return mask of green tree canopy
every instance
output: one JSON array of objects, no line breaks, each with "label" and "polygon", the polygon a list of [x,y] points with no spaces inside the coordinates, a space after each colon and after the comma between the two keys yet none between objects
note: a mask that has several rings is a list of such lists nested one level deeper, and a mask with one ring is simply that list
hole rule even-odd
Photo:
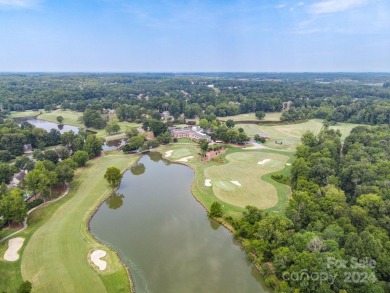
[{"label": "green tree canopy", "polygon": [[110,184],[114,186],[118,185],[119,184],[122,177],[122,175],[119,169],[115,167],[108,167],[106,171],[104,177],[108,182]]}]

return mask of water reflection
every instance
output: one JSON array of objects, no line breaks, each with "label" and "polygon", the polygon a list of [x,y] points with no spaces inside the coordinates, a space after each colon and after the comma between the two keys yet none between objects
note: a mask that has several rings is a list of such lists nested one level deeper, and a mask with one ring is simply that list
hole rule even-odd
[{"label": "water reflection", "polygon": [[215,220],[211,218],[209,220],[211,228],[214,230],[216,230],[222,225],[219,223]]},{"label": "water reflection", "polygon": [[144,173],[146,169],[145,165],[141,163],[137,163],[139,164],[134,165],[130,170],[133,175],[140,175]]},{"label": "water reflection", "polygon": [[128,140],[128,138],[124,138],[122,139],[112,140],[106,141],[104,145],[103,144],[103,149],[104,151],[108,151],[115,150],[124,145],[125,145]]},{"label": "water reflection", "polygon": [[23,127],[28,127],[28,124],[33,125],[36,127],[45,129],[48,133],[51,129],[58,129],[61,133],[72,130],[73,132],[77,134],[79,132],[79,128],[74,126],[63,124],[58,124],[34,118],[16,118],[15,121],[16,122]]},{"label": "water reflection", "polygon": [[116,209],[120,208],[123,204],[123,200],[124,196],[125,195],[121,194],[114,193],[113,195],[108,198],[106,202],[107,206],[111,209]]},{"label": "water reflection", "polygon": [[162,158],[162,157],[161,153],[157,152],[151,152],[149,153],[148,154],[149,158],[154,162],[159,162]]}]

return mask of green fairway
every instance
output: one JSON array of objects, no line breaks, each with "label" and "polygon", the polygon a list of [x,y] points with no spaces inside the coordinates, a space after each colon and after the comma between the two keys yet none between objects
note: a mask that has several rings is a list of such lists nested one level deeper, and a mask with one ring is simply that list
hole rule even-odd
[{"label": "green fairway", "polygon": [[11,111],[10,114],[11,118],[21,118],[30,117],[34,117],[38,115],[42,112],[44,112],[44,110],[35,111],[31,110],[27,110],[27,111],[18,112],[14,111]]},{"label": "green fairway", "polygon": [[[112,189],[103,178],[106,168],[115,166],[123,170],[135,162],[139,157],[120,155],[116,154],[95,159],[89,162],[85,168],[78,170],[68,195],[56,203],[34,211],[29,222],[29,228],[19,235],[26,238],[25,246],[21,250],[21,260],[11,263],[0,260],[0,266],[1,270],[9,271],[9,277],[15,280],[16,284],[20,283],[22,279],[32,281],[34,292],[130,292],[130,284],[126,269],[112,250],[96,242],[89,232],[87,226],[89,218],[96,207],[111,193]],[[96,249],[103,249],[108,253],[105,259],[108,264],[107,269],[101,272],[91,264],[88,258],[90,253]],[[3,290],[15,288],[12,283],[5,284],[0,281],[0,288]],[[4,252],[5,246],[4,242],[0,247],[0,252]]]},{"label": "green fairway", "polygon": [[248,205],[256,206],[261,209],[268,209],[274,207],[278,202],[278,194],[274,185],[261,179],[263,175],[276,172],[284,169],[289,157],[284,155],[259,151],[255,152],[251,151],[234,152],[226,156],[228,163],[218,166],[212,166],[205,169],[205,177],[211,180],[213,186],[211,187],[216,197],[225,202],[243,208]]},{"label": "green fairway", "polygon": [[[261,132],[265,133],[271,137],[265,144],[268,147],[275,149],[282,149],[291,151],[295,151],[297,145],[299,145],[302,134],[307,131],[312,131],[316,136],[320,132],[323,126],[323,120],[314,119],[303,123],[294,124],[290,124],[282,125],[284,124],[270,126],[266,125],[244,124],[237,125],[236,127],[242,127],[247,134],[252,137],[257,133]],[[342,134],[342,141],[349,135],[350,131],[360,124],[342,123],[338,123],[337,125],[329,127],[332,129],[339,130]],[[277,144],[281,142],[283,144]]]},{"label": "green fairway", "polygon": [[84,126],[85,128],[84,124],[79,121],[79,118],[83,115],[81,114],[83,113],[74,111],[66,110],[54,110],[56,111],[46,112],[42,113],[38,118],[42,120],[45,120],[54,123],[58,123],[57,118],[58,116],[62,116],[64,118],[63,123],[64,124],[70,125],[83,128]]},{"label": "green fairway", "polygon": [[[164,157],[166,151],[173,150],[172,155],[173,156],[166,158],[173,161],[177,160],[173,155],[174,153],[183,155],[183,149],[188,150],[185,156],[190,155],[195,156],[185,164],[193,168],[195,172],[195,177],[192,186],[193,194],[200,202],[204,206],[209,210],[213,202],[217,201],[221,203],[225,216],[231,216],[237,218],[241,217],[246,202],[242,200],[237,201],[237,196],[232,202],[223,200],[220,196],[222,193],[229,194],[241,193],[245,193],[242,188],[246,189],[248,188],[251,195],[255,194],[254,198],[260,196],[263,201],[262,205],[267,211],[283,213],[291,192],[290,187],[275,181],[271,178],[271,174],[278,170],[282,170],[277,172],[289,177],[291,166],[286,166],[284,162],[292,163],[294,159],[293,155],[290,153],[266,149],[260,150],[248,150],[236,148],[230,148],[223,154],[219,157],[226,158],[224,163],[218,163],[213,161],[205,162],[200,161],[198,146],[194,143],[183,146],[183,144],[172,144],[160,146],[157,151],[161,152]],[[236,174],[235,178],[230,175],[235,173],[236,164],[243,169],[244,174],[247,170],[256,170],[248,173],[247,178],[239,179],[246,176],[243,174]],[[233,180],[249,182],[256,182],[254,187],[251,188],[243,185],[240,187],[232,183]],[[216,172],[219,173],[214,180],[206,175],[211,168],[217,168]],[[261,158],[267,159],[274,157],[275,159],[268,162],[262,166],[257,164]],[[205,179],[211,179],[214,187],[205,186]],[[262,190],[271,190],[268,197]],[[228,161],[233,153],[233,158],[232,162]],[[219,195],[216,194],[216,189],[220,190]],[[249,197],[249,201],[254,200]]]},{"label": "green fairway", "polygon": [[244,121],[259,121],[257,122],[266,121],[280,121],[280,118],[282,113],[280,112],[273,112],[269,113],[266,113],[266,117],[261,120],[257,119],[255,115],[255,113],[239,114],[240,115],[222,117],[218,117],[218,119],[222,121],[226,121],[230,119],[237,122]]}]

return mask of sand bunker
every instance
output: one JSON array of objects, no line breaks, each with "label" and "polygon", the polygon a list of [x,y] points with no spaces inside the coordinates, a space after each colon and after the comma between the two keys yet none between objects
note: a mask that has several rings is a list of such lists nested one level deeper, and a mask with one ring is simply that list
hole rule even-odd
[{"label": "sand bunker", "polygon": [[238,186],[242,186],[241,185],[238,181],[232,180],[234,181],[229,181],[232,183]]},{"label": "sand bunker", "polygon": [[183,162],[188,162],[188,160],[193,158],[193,156],[187,156],[189,157],[185,157],[178,160],[176,161]]},{"label": "sand bunker", "polygon": [[208,187],[212,186],[212,184],[210,179],[206,179],[205,182],[205,186]]},{"label": "sand bunker", "polygon": [[170,157],[172,155],[173,151],[174,150],[170,150],[165,152],[165,157]]},{"label": "sand bunker", "polygon": [[19,255],[18,252],[22,246],[24,242],[25,239],[20,237],[15,238],[11,239],[8,242],[8,248],[5,253],[4,255],[4,259],[7,261],[15,261],[19,259]]},{"label": "sand bunker", "polygon": [[99,267],[99,270],[105,270],[107,265],[107,262],[103,260],[101,260],[101,258],[106,256],[107,255],[106,251],[100,250],[96,250],[92,252],[90,256],[92,262],[98,267]]},{"label": "sand bunker", "polygon": [[259,165],[263,165],[271,160],[272,159],[265,159],[263,160],[258,162]]}]

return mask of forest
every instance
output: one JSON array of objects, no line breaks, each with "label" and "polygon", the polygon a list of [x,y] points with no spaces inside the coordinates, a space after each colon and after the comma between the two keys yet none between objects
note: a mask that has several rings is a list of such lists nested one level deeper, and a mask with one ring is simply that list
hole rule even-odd
[{"label": "forest", "polygon": [[388,292],[388,283],[390,279],[390,252],[389,248],[390,206],[389,180],[390,168],[390,127],[382,125],[371,128],[363,126],[356,127],[346,139],[343,145],[340,141],[340,135],[337,131],[325,129],[316,137],[310,132],[304,134],[301,145],[297,149],[295,161],[292,166],[291,183],[293,194],[284,214],[265,214],[253,207],[247,207],[240,221],[229,219],[237,231],[236,235],[244,241],[246,250],[260,266],[266,278],[266,283],[278,292],[340,292]]},{"label": "forest", "polygon": [[[388,123],[390,115],[390,97],[390,74],[368,73],[355,74],[319,73],[293,74],[283,73],[243,74],[237,73],[205,74],[44,74],[35,74],[2,74],[0,80],[0,103],[3,111],[19,111],[37,109],[50,110],[60,108],[83,112],[87,109],[102,111],[109,109],[115,109],[120,121],[140,122],[145,115],[157,117],[162,111],[169,111],[174,118],[178,118],[182,113],[189,119],[206,115],[220,117],[260,111],[267,112],[282,111],[283,102],[292,101],[291,111],[286,111],[281,118],[286,121],[298,121],[314,118],[326,119],[332,122],[346,122],[376,124]],[[97,121],[96,128],[103,128],[105,122]]]}]

